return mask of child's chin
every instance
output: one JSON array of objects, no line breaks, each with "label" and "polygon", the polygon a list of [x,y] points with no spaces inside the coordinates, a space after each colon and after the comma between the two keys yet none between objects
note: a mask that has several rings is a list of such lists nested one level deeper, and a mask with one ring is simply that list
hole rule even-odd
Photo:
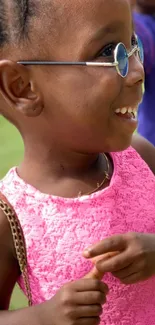
[{"label": "child's chin", "polygon": [[119,140],[121,141],[115,142],[117,143],[113,145],[110,151],[111,152],[120,152],[126,150],[131,146],[132,142],[133,134],[130,135],[126,136],[125,136],[121,139]]}]

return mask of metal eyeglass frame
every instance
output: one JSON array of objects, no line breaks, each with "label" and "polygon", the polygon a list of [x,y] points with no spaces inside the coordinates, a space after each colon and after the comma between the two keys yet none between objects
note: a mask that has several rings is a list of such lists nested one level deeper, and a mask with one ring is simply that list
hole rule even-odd
[{"label": "metal eyeglass frame", "polygon": [[[60,61],[62,62],[56,61],[20,61],[16,62],[19,64],[26,65],[44,65],[48,66],[49,65],[58,66],[62,65],[71,66],[80,66],[97,67],[115,67],[117,71],[118,74],[123,78],[124,78],[127,76],[128,72],[129,64],[128,65],[127,72],[125,76],[122,75],[119,68],[119,63],[117,59],[117,55],[120,45],[123,46],[126,51],[128,59],[137,51],[139,54],[140,50],[140,49],[138,45],[138,40],[137,43],[134,47],[130,52],[128,52],[125,46],[122,42],[118,43],[114,51],[114,62],[73,62],[66,62]],[[137,36],[136,34],[136,39],[138,39]]]}]

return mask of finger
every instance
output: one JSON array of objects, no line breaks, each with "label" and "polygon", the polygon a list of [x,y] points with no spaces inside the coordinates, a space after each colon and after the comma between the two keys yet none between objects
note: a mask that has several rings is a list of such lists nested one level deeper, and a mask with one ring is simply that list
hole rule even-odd
[{"label": "finger", "polygon": [[86,305],[87,306],[78,306],[76,309],[76,316],[77,318],[84,317],[97,317],[101,315],[103,309],[101,305],[94,305],[90,306]]},{"label": "finger", "polygon": [[106,301],[106,294],[102,293],[104,292],[96,291],[87,291],[89,292],[76,293],[75,297],[74,295],[73,298],[73,303],[75,303],[77,305],[92,305],[97,304],[101,305],[105,303]]},{"label": "finger", "polygon": [[90,258],[101,255],[107,253],[111,252],[120,251],[124,250],[127,246],[127,240],[125,235],[114,235],[114,236],[107,238],[103,240],[84,250],[83,255],[86,258]]},{"label": "finger", "polygon": [[103,282],[96,279],[88,279],[84,278],[84,279],[79,280],[75,282],[74,281],[72,285],[74,289],[75,290],[78,292],[91,291],[100,291],[104,293],[107,289],[107,284],[106,286]]},{"label": "finger", "polygon": [[121,280],[125,279],[125,278],[129,277],[133,274],[137,272],[138,273],[141,269],[140,265],[138,263],[134,263],[130,265],[119,271],[113,272],[113,274],[115,277],[120,279]]},{"label": "finger", "polygon": [[99,260],[101,261],[97,262],[96,267],[99,271],[101,273],[111,272],[111,273],[122,270],[123,269],[126,267],[127,267],[133,263],[133,258],[129,252],[125,251],[125,252],[115,255],[117,256],[112,257],[109,259],[105,261]]},{"label": "finger", "polygon": [[81,318],[77,319],[77,322],[76,320],[75,325],[96,325],[100,324],[100,317],[92,317],[90,318]]},{"label": "finger", "polygon": [[103,260],[101,261],[105,261],[110,258],[114,256],[119,254],[121,252],[117,251],[119,252],[112,252],[106,253],[102,255],[91,258],[92,263],[95,265],[98,261]]},{"label": "finger", "polygon": [[141,273],[135,273],[131,274],[131,275],[127,277],[120,281],[123,282],[121,283],[128,285],[137,283],[143,280],[144,280],[141,275]]}]

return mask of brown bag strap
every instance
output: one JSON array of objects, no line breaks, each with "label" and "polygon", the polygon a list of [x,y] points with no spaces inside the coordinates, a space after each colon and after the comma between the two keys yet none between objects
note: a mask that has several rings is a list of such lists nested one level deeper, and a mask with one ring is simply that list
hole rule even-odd
[{"label": "brown bag strap", "polygon": [[25,288],[28,300],[29,306],[32,306],[32,297],[30,284],[28,275],[27,266],[27,258],[25,241],[22,229],[16,213],[13,208],[4,195],[0,192],[0,208],[6,216],[8,221],[10,225],[11,230],[15,249],[20,269],[21,272],[23,277]]}]

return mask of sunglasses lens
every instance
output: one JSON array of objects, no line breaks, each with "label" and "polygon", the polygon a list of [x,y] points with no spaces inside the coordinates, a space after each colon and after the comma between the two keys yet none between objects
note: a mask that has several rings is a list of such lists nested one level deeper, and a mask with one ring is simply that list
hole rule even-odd
[{"label": "sunglasses lens", "polygon": [[139,50],[139,57],[141,62],[144,63],[144,51],[142,42],[138,36],[137,37],[137,43]]},{"label": "sunglasses lens", "polygon": [[121,42],[118,46],[117,50],[116,59],[118,63],[118,68],[119,72],[122,77],[126,77],[128,72],[128,56],[127,51],[125,47]]}]

